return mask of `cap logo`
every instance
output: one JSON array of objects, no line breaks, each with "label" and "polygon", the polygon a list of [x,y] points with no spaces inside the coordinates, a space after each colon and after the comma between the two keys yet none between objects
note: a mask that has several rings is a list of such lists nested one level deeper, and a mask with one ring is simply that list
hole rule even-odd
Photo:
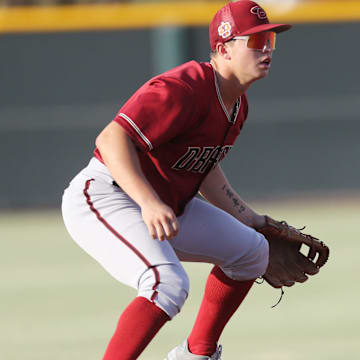
[{"label": "cap logo", "polygon": [[264,20],[262,19],[267,19],[267,16],[265,12],[262,8],[258,6],[255,6],[251,8],[250,11],[252,14],[257,15],[259,19]]},{"label": "cap logo", "polygon": [[224,39],[230,36],[231,34],[231,29],[232,27],[230,23],[228,22],[221,22],[220,26],[218,28],[218,32],[219,36],[220,36]]}]

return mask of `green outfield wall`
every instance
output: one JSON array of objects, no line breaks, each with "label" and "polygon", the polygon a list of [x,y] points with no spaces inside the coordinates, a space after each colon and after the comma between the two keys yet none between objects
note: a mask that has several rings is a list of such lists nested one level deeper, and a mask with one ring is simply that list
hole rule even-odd
[{"label": "green outfield wall", "polygon": [[[207,61],[209,52],[207,29],[204,25],[163,28],[145,27],[74,31],[2,31],[0,38],[0,147],[2,162],[0,182],[0,208],[59,206],[63,189],[74,174],[87,164],[91,156],[96,135],[114,116],[121,104],[148,78],[169,66],[192,59]],[[360,191],[360,111],[359,66],[360,50],[357,45],[360,32],[360,22],[345,20],[341,22],[296,23],[292,30],[279,36],[270,77],[252,86],[248,93],[250,108],[249,117],[235,148],[229,154],[223,166],[236,189],[247,199],[269,196],[284,196],[309,192]]]}]

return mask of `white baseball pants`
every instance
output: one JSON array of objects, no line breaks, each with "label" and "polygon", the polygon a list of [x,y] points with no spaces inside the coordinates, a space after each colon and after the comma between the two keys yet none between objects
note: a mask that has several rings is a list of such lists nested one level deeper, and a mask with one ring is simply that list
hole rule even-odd
[{"label": "white baseball pants", "polygon": [[179,233],[174,239],[162,242],[152,239],[142,218],[140,207],[119,188],[113,185],[113,180],[106,166],[93,157],[88,166],[73,179],[63,195],[62,210],[64,222],[68,231],[76,243],[95,259],[117,280],[138,290],[138,295],[146,298],[153,302],[172,318],[179,312],[187,297],[189,290],[189,281],[180,261],[206,262],[218,265],[232,279],[242,281],[256,278],[264,274],[268,263],[268,244],[265,238],[253,229],[243,224],[230,215],[205,201],[195,198],[187,205],[184,214],[178,218],[179,224]]}]

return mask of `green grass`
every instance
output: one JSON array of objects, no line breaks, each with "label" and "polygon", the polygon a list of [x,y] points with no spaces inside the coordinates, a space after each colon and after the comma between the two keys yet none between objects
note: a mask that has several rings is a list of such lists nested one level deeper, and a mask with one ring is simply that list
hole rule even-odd
[{"label": "green grass", "polygon": [[[0,360],[100,360],[114,328],[120,312],[135,295],[135,291],[120,284],[112,278],[94,261],[72,242],[65,230],[59,212],[55,211],[0,213],[1,250],[0,255],[1,286],[0,291]],[[269,308],[278,300],[280,292],[264,284],[255,286],[244,303],[228,325],[221,339],[224,348],[223,359],[228,360],[316,360],[354,359],[359,356],[360,314],[358,307],[360,291],[358,276],[360,271],[359,206],[359,196],[350,198],[308,198],[250,204],[257,210],[300,227],[306,223],[308,232],[326,241],[332,250],[329,262],[318,275],[307,282],[286,290],[282,302],[274,309]],[[145,360],[162,360],[169,349],[181,342],[190,331],[210,266],[202,264],[185,264],[191,279],[191,293],[182,313],[164,327],[139,359]]]}]

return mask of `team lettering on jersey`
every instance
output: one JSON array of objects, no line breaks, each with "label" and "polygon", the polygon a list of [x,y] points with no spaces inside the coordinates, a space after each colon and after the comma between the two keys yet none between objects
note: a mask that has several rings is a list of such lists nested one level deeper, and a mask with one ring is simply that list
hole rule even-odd
[{"label": "team lettering on jersey", "polygon": [[172,167],[173,169],[178,170],[182,170],[201,173],[204,173],[208,167],[214,168],[225,156],[229,152],[233,145],[226,145],[224,146],[210,146],[201,148],[199,147],[188,147],[186,152]]}]

